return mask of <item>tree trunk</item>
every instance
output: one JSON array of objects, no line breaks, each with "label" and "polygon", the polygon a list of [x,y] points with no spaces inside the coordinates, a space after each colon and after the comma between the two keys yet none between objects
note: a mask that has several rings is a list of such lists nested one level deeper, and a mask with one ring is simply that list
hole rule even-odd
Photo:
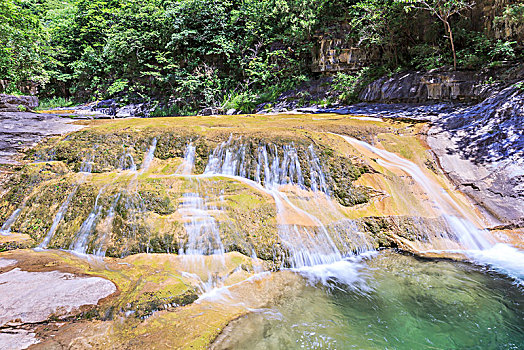
[{"label": "tree trunk", "polygon": [[448,32],[453,56],[453,60],[454,70],[458,69],[457,68],[457,61],[455,49],[454,44],[453,36],[452,32],[451,27],[447,19],[443,21],[444,22],[447,33]]}]

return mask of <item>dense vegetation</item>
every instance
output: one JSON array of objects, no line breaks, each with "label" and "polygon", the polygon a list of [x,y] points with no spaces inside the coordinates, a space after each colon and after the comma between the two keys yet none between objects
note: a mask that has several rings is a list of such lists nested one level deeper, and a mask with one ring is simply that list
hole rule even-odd
[{"label": "dense vegetation", "polygon": [[[0,4],[0,80],[8,81],[11,93],[24,81],[39,82],[42,96],[74,99],[80,101],[110,98],[118,98],[125,102],[152,100],[169,106],[169,110],[158,113],[189,113],[206,106],[249,110],[259,103],[272,100],[283,91],[310,77],[311,52],[319,34],[331,34],[343,25],[352,29],[343,34],[346,39],[362,47],[379,50],[380,55],[373,69],[367,68],[364,72],[384,72],[407,68],[432,68],[453,63],[453,57],[446,34],[449,30],[435,16],[399,0],[103,0],[3,0]],[[521,51],[516,42],[490,39],[483,32],[473,29],[470,21],[456,13],[447,19],[452,27],[459,66],[473,68],[521,57]],[[522,21],[524,5],[510,5],[498,21]],[[342,77],[338,81],[352,81],[352,77]]]}]

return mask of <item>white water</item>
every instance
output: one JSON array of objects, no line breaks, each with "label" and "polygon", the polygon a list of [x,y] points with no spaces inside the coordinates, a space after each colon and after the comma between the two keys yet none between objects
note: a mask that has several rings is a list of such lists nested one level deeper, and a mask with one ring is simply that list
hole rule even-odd
[{"label": "white water", "polygon": [[[156,149],[157,143],[157,138],[155,137],[152,142],[149,149],[145,155],[141,165],[140,170],[138,173],[139,176],[149,169],[151,163],[154,158],[154,154]],[[136,170],[136,165],[135,168]]]},{"label": "white water", "polygon": [[22,207],[15,210],[6,221],[0,229],[0,235],[6,236],[10,235],[11,231],[11,227],[15,221],[16,221],[20,214],[22,210]]},{"label": "white water", "polygon": [[399,169],[411,176],[433,202],[442,217],[465,249],[460,251],[465,254],[473,261],[480,264],[490,266],[509,275],[519,279],[524,279],[524,252],[514,247],[502,243],[494,244],[487,238],[487,231],[478,228],[471,220],[471,215],[462,209],[460,205],[441,187],[429,178],[416,164],[393,153],[373,146],[367,143],[347,136],[335,134],[354,146],[364,148],[380,158],[376,162],[389,169]]},{"label": "white water", "polygon": [[[207,293],[221,287],[222,281],[212,269],[225,266],[225,250],[221,240],[219,225],[215,217],[221,210],[215,205],[209,204],[209,196],[203,192],[199,179],[193,179],[191,175],[194,168],[196,148],[191,141],[186,147],[182,164],[178,167],[174,175],[188,176],[190,178],[188,182],[189,187],[188,192],[184,193],[177,212],[181,215],[187,235],[187,241],[181,243],[178,254],[182,256],[184,265],[188,270],[192,270],[196,269],[200,271],[206,270],[208,275],[203,278],[194,273],[184,272],[194,278],[198,281],[202,293]],[[209,256],[211,268],[206,268],[205,260],[205,256]]]},{"label": "white water", "polygon": [[102,233],[98,247],[94,254],[99,257],[104,257],[106,253],[106,249],[105,248],[107,239],[110,235],[112,230],[115,213],[115,209],[121,196],[121,191],[115,195],[115,196],[110,207],[109,208],[108,213],[105,219],[105,228]]},{"label": "white water", "polygon": [[[340,233],[357,237],[359,251],[366,251],[372,248],[353,223],[338,212],[329,195],[329,190],[321,162],[312,144],[308,149],[307,156],[310,173],[310,189],[306,188],[303,173],[304,166],[300,164],[298,152],[293,144],[284,145],[280,150],[274,145],[262,145],[257,148],[256,172],[251,175],[248,171],[254,164],[247,164],[246,149],[250,146],[231,137],[228,141],[223,143],[214,150],[210,156],[203,177],[221,176],[237,180],[273,196],[276,206],[279,237],[289,252],[289,264],[299,272],[305,272],[308,267],[337,264],[341,266],[345,264],[344,256],[351,255],[352,249],[342,242]],[[302,208],[297,206],[281,188],[290,184],[299,190],[306,191],[309,198],[300,198]],[[326,227],[316,214],[316,211],[338,219],[335,225]],[[288,221],[295,216],[303,217],[306,224],[298,224]],[[308,270],[308,275],[318,273],[322,275],[327,271],[320,268]],[[348,277],[340,273],[340,282],[349,282]],[[326,281],[322,276],[319,281]]]},{"label": "white water", "polygon": [[77,253],[81,254],[85,254],[87,253],[89,237],[93,232],[99,216],[101,212],[102,208],[99,203],[100,197],[103,193],[108,185],[101,188],[96,198],[94,208],[83,223],[77,235],[77,239],[72,245],[70,249]]},{"label": "white water", "polygon": [[91,173],[92,167],[92,160],[90,157],[88,160],[84,161],[81,167],[80,172],[82,176],[75,184],[72,190],[61,205],[54,219],[51,227],[47,233],[44,239],[40,244],[37,249],[43,249],[47,248],[53,237],[58,227],[72,200],[79,188],[82,183],[84,183],[87,177]]}]

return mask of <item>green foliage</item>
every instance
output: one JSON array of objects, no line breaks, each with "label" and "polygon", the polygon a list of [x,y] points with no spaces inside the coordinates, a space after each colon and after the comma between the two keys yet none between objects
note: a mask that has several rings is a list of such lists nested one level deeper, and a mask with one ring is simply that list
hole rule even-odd
[{"label": "green foliage", "polygon": [[390,72],[386,66],[378,66],[374,67],[367,67],[362,69],[355,73],[351,74],[339,72],[333,77],[332,89],[339,92],[339,101],[346,103],[353,103],[358,101],[358,94],[363,87],[379,77]]},{"label": "green foliage", "polygon": [[189,106],[181,107],[177,104],[173,104],[169,105],[160,105],[155,108],[150,114],[151,117],[162,117],[183,116],[189,116],[196,115],[198,111],[192,109]]},{"label": "green foliage", "polygon": [[37,109],[38,110],[46,110],[55,108],[66,107],[70,107],[74,105],[76,103],[70,99],[58,96],[54,96],[56,97],[48,98],[44,98],[39,100],[39,105]]},{"label": "green foliage", "polygon": [[428,44],[418,44],[410,48],[409,51],[411,58],[410,65],[416,69],[421,70],[429,70],[434,69],[440,67],[449,61],[449,57],[448,53],[441,50],[440,46],[436,46]]},{"label": "green foliage", "polygon": [[494,20],[496,24],[500,24],[505,22],[511,26],[520,26],[524,25],[524,4],[520,3],[516,3],[514,4],[509,4],[505,7],[503,12],[501,16],[497,16]]},{"label": "green foliage", "polygon": [[41,23],[37,17],[25,6],[25,2],[21,0],[2,0],[0,3],[0,79],[9,81],[16,85],[21,82],[28,81],[44,82],[48,79],[46,72],[43,68],[43,62],[46,56],[44,51],[46,38],[41,27]]},{"label": "green foliage", "polygon": [[[70,103],[71,99],[82,101],[116,98],[124,102],[161,100],[155,115],[167,115],[194,113],[205,107],[215,107],[224,111],[232,108],[249,114],[260,104],[273,101],[283,92],[312,77],[310,66],[312,52],[320,33],[332,35],[349,47],[357,47],[379,58],[375,65],[393,70],[403,68],[430,69],[451,63],[453,59],[447,40],[452,32],[455,37],[458,64],[474,68],[520,58],[522,48],[514,41],[494,41],[475,31],[457,15],[471,4],[463,0],[135,0],[3,0],[0,4],[0,79],[8,81],[7,92],[18,93],[21,83],[28,80],[40,83],[41,97],[48,98],[50,108]],[[354,101],[361,85],[375,74],[372,68],[356,74],[336,75],[335,84],[344,101]],[[523,21],[524,5],[510,3],[496,21],[514,29]],[[417,28],[422,20],[426,28]],[[303,96],[304,104],[311,98]],[[66,100],[52,100],[55,96]]]},{"label": "green foliage", "polygon": [[254,111],[256,107],[259,100],[259,96],[248,91],[244,91],[239,93],[234,92],[224,104],[223,110],[226,111],[230,109],[234,109],[243,113],[250,113]]}]

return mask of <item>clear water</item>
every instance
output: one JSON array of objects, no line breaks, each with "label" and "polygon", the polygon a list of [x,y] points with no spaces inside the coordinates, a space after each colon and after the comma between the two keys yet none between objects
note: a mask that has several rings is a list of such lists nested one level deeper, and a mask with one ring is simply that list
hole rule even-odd
[{"label": "clear water", "polygon": [[266,312],[253,313],[231,325],[222,338],[215,346],[219,349],[454,349],[524,349],[524,291],[507,277],[484,271],[472,265],[447,261],[422,261],[412,257],[388,253],[382,253],[357,265],[359,275],[358,288],[345,288],[341,285],[323,286],[312,286],[304,282],[303,291],[283,300]]}]

